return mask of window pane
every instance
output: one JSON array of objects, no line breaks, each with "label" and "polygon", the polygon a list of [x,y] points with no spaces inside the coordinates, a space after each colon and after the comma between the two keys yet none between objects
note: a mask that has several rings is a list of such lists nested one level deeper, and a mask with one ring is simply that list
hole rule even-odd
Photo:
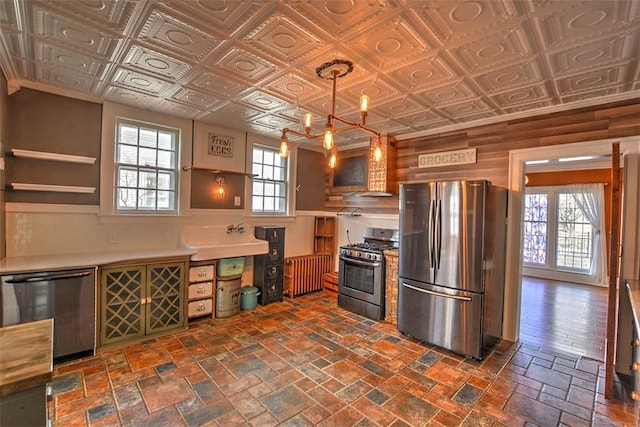
[{"label": "window pane", "polygon": [[137,187],[137,170],[128,168],[120,168],[118,172],[118,186],[123,187],[130,187],[134,188]]},{"label": "window pane", "polygon": [[139,162],[138,164],[142,166],[156,166],[156,155],[157,151],[153,149],[144,148],[140,148],[140,157]]},{"label": "window pane", "polygon": [[157,189],[157,179],[155,171],[141,170],[139,176],[139,185],[141,188],[152,189]]},{"label": "window pane", "polygon": [[158,183],[157,187],[158,189],[167,190],[173,190],[174,186],[173,185],[174,173],[166,172],[159,172],[158,175]]},{"label": "window pane", "polygon": [[264,193],[264,185],[262,181],[258,181],[254,180],[253,185],[253,194],[256,195],[263,195]]},{"label": "window pane", "polygon": [[273,168],[273,167],[269,165],[265,165],[263,168],[263,174],[261,178],[266,179],[274,179]]},{"label": "window pane", "polygon": [[263,162],[264,164],[273,165],[274,163],[274,158],[275,152],[271,151],[264,150],[263,152],[264,158]]},{"label": "window pane", "polygon": [[263,178],[262,171],[262,165],[257,163],[253,163],[252,168],[252,174],[258,176],[258,178]]},{"label": "window pane", "polygon": [[138,143],[138,127],[132,126],[125,124],[120,124],[119,131],[118,142],[126,144],[137,145]]},{"label": "window pane", "polygon": [[137,165],[137,159],[138,151],[137,147],[128,145],[118,145],[117,154],[117,162],[123,164],[128,164]]},{"label": "window pane", "polygon": [[158,191],[157,193],[158,201],[157,199],[158,209],[163,210],[174,210],[174,192],[170,191]]},{"label": "window pane", "polygon": [[139,209],[146,210],[150,209],[155,210],[156,206],[156,191],[149,189],[141,189],[139,193]]},{"label": "window pane", "polygon": [[585,271],[589,270],[591,264],[593,232],[592,226],[584,216],[581,210],[577,205],[571,193],[560,193],[558,197],[557,242],[556,249],[556,263],[557,267],[573,270],[580,270]]},{"label": "window pane", "polygon": [[157,138],[158,132],[153,129],[141,128],[140,131],[140,143],[139,141],[140,146],[155,148],[157,147]]},{"label": "window pane", "polygon": [[284,168],[277,167],[279,168],[274,168],[273,175],[274,173],[273,179],[276,180],[284,181],[285,178],[284,173]]},{"label": "window pane", "polygon": [[162,131],[158,133],[158,149],[164,150],[175,151],[175,139],[173,133]]},{"label": "window pane", "polygon": [[124,189],[120,188],[117,193],[117,205],[118,209],[135,209],[137,206],[137,190],[133,189]]},{"label": "window pane", "polygon": [[167,151],[158,151],[158,164],[157,166],[161,168],[173,169],[175,166],[175,155],[173,152]]},{"label": "window pane", "polygon": [[548,198],[547,194],[525,194],[525,200],[523,234],[523,262],[529,264],[546,265],[547,240],[547,226],[548,204]]}]

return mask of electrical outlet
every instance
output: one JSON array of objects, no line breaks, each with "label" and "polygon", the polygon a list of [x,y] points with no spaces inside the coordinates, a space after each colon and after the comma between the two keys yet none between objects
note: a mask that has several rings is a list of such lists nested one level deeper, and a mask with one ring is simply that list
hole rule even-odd
[{"label": "electrical outlet", "polygon": [[235,196],[234,199],[234,206],[240,206],[241,202],[241,197],[239,196]]},{"label": "electrical outlet", "polygon": [[111,244],[116,244],[117,242],[117,233],[114,231],[110,231],[108,234],[108,243]]}]

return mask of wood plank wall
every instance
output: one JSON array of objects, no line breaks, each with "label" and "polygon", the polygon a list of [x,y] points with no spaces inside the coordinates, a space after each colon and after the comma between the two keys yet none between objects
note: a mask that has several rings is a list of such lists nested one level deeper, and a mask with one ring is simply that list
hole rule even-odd
[{"label": "wood plank wall", "polygon": [[[498,186],[507,187],[508,181],[509,151],[519,149],[633,136],[640,135],[640,100],[635,99],[609,104],[596,106],[508,121],[422,137],[397,142],[397,175],[399,183],[407,183],[446,179],[488,179]],[[330,210],[346,209],[360,207],[364,213],[398,213],[398,196],[382,198],[359,197],[355,194],[338,195],[332,192],[327,183],[325,194],[325,209]],[[477,148],[477,163],[470,165],[463,165],[426,169],[418,168],[418,155],[428,153],[461,149]]]}]

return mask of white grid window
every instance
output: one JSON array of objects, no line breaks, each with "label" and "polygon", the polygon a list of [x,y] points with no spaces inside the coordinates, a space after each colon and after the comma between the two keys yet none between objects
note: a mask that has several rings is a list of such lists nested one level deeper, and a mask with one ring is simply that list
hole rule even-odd
[{"label": "white grid window", "polygon": [[253,149],[252,172],[254,176],[252,187],[252,213],[264,213],[285,214],[287,205],[287,186],[286,179],[287,173],[286,166],[287,168],[286,160],[280,156],[278,150],[273,148],[254,145]]},{"label": "white grid window", "polygon": [[115,205],[116,211],[130,213],[160,213],[173,214],[177,213],[176,194],[178,186],[177,179],[178,174],[177,165],[179,134],[177,130],[149,124],[142,124],[130,121],[119,120],[117,124],[115,172],[116,172]]}]

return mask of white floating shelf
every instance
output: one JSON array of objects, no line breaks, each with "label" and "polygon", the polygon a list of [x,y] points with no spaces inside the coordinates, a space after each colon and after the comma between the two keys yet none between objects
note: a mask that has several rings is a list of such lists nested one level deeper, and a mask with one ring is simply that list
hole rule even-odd
[{"label": "white floating shelf", "polygon": [[35,191],[54,192],[81,193],[94,193],[96,188],[94,187],[69,186],[57,185],[35,184],[21,183],[11,183],[11,187],[15,190]]},{"label": "white floating shelf", "polygon": [[89,157],[73,155],[53,153],[20,149],[12,149],[13,156],[18,157],[45,160],[72,163],[90,164],[94,164],[97,159],[93,157]]}]

